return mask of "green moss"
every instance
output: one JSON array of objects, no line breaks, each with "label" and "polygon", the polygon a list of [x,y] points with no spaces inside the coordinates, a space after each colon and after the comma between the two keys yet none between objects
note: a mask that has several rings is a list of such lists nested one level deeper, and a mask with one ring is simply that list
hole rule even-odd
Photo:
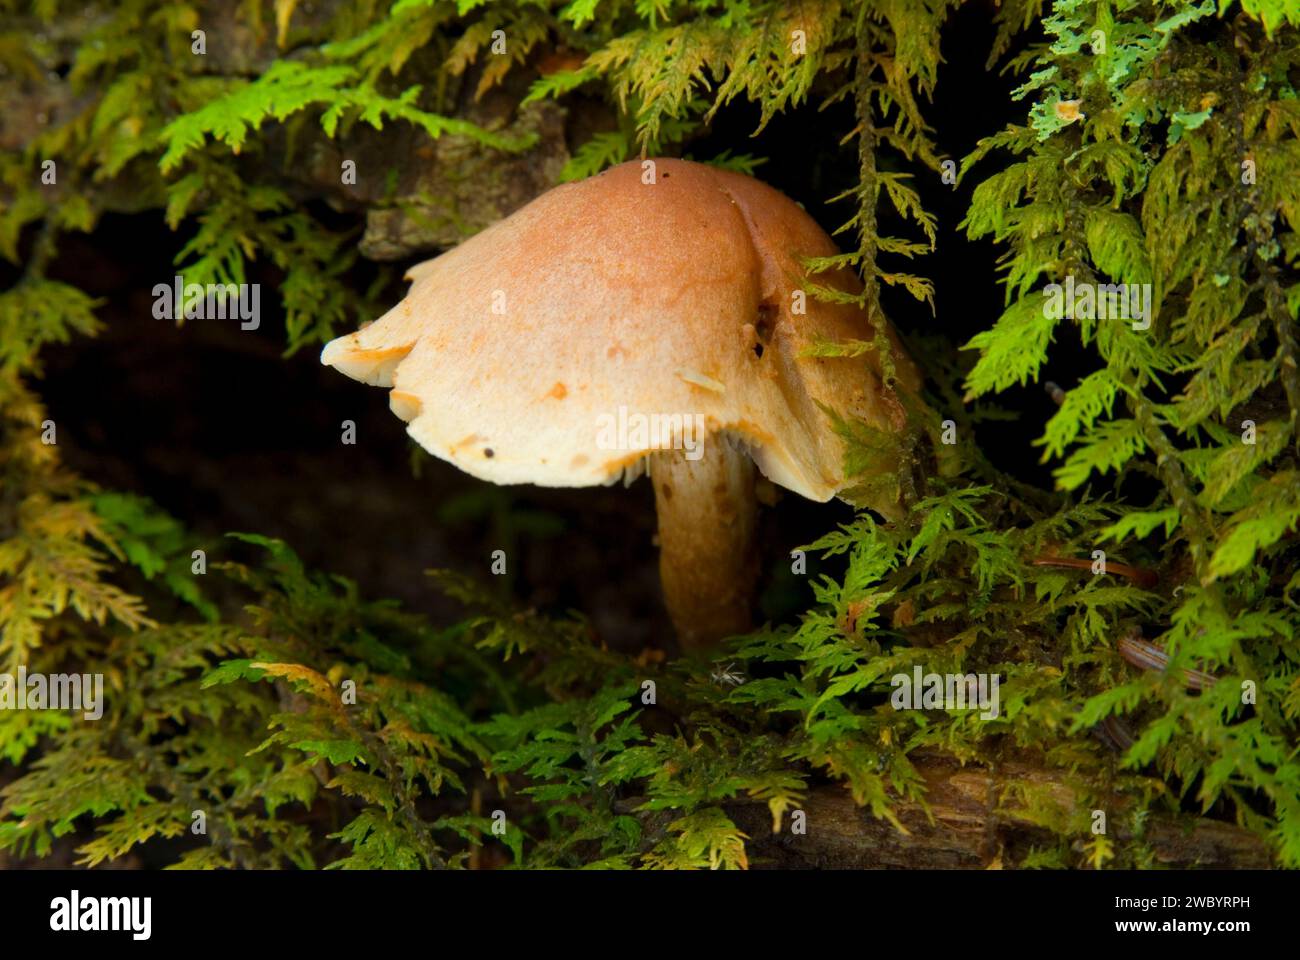
[{"label": "green moss", "polygon": [[[449,573],[436,581],[471,610],[447,630],[360,595],[352,583],[306,571],[287,544],[250,535],[262,560],[216,567],[244,596],[246,611],[226,620],[186,575],[190,540],[177,523],[140,498],[93,491],[39,438],[45,415],[34,389],[43,346],[96,332],[93,300],[44,274],[63,231],[93,231],[101,214],[149,196],[170,225],[193,230],[179,261],[189,282],[239,282],[251,257],[281,266],[290,349],[317,343],[378,313],[353,278],[355,236],[327,231],[284,187],[269,138],[305,118],[301,137],[344,137],[351,125],[407,124],[511,157],[537,142],[464,120],[447,85],[476,79],[478,93],[496,89],[561,39],[577,59],[533,84],[531,99],[603,96],[618,126],[576,149],[566,175],[586,174],[638,152],[674,151],[731,99],[757,104],[761,124],[812,101],[856,103],[859,182],[848,194],[855,247],[832,263],[858,269],[872,305],[883,283],[931,300],[929,281],[885,265],[932,249],[936,224],[897,168],[939,170],[940,157],[919,105],[936,82],[940,31],[955,3],[625,3],[400,4],[376,17],[343,3],[330,18],[284,23],[278,51],[256,4],[240,5],[256,79],[220,75],[188,52],[199,7],[128,0],[59,28],[52,4],[0,36],[0,59],[10,76],[38,82],[69,44],[76,54],[50,123],[0,155],[0,252],[17,264],[22,236],[36,235],[19,284],[0,297],[0,669],[73,670],[93,661],[117,691],[108,723],[80,726],[57,713],[0,712],[0,755],[14,777],[0,795],[0,849],[45,856],[60,836],[94,825],[79,855],[91,865],[167,838],[185,838],[181,866],[460,867],[498,841],[517,866],[745,866],[747,841],[725,809],[736,797],[766,804],[778,829],[821,782],[841,783],[877,818],[926,795],[917,751],[940,750],[982,764],[1030,756],[1071,784],[1073,805],[1048,788],[1012,787],[999,802],[1056,838],[1007,866],[1152,866],[1144,818],[1159,811],[1200,811],[1233,820],[1266,838],[1278,864],[1300,866],[1300,604],[1297,317],[1300,300],[1300,114],[1292,83],[1300,67],[1294,7],[1279,2],[1110,5],[1083,0],[1002,3],[994,60],[1020,29],[1041,22],[1050,40],[1021,54],[1023,120],[981,141],[961,172],[985,171],[964,225],[971,240],[990,237],[1005,249],[1006,313],[959,352],[927,343],[933,408],[958,425],[955,449],[935,438],[943,462],[913,489],[916,450],[887,450],[909,508],[887,527],[865,514],[807,548],[843,560],[843,574],[814,581],[803,616],[735,641],[711,662],[644,663],[594,645],[583,623],[503,608],[499,597]],[[1057,490],[1033,491],[997,473],[971,442],[973,418],[997,413],[976,402],[1040,377],[1070,327],[1096,368],[1067,394],[1040,442],[1056,470]],[[889,710],[890,677],[915,667],[1002,677],[1000,713]],[[1151,326],[1044,316],[1042,285],[1075,282],[1152,284]],[[1099,546],[1160,572],[1156,585],[1033,562],[1044,557],[1090,557]],[[1116,641],[1138,623],[1169,650],[1169,672],[1139,673],[1121,658]],[[882,449],[860,425],[841,423],[851,472],[878,479]],[[1088,731],[1118,719],[1134,737],[1118,757]],[[925,240],[877,235],[881,200]],[[450,68],[431,88],[408,81],[427,53]],[[520,42],[508,59],[486,61],[496,25]],[[1191,693],[1177,679],[1190,666],[1218,674],[1212,688]],[[649,722],[648,681],[674,730]],[[1135,475],[1155,479],[1142,501],[1123,494]],[[725,662],[750,679],[733,686],[711,676]],[[39,183],[43,159],[58,160],[57,190]],[[1126,826],[1094,836],[1090,809]],[[854,355],[874,343],[818,344],[816,350]],[[149,579],[133,594],[128,567]]]}]

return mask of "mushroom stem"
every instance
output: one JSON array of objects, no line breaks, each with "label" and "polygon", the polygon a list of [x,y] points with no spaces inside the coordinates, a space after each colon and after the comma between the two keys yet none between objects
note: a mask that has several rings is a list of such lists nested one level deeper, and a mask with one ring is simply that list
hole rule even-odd
[{"label": "mushroom stem", "polygon": [[757,506],[754,491],[754,467],[749,455],[723,438],[711,435],[698,450],[698,459],[688,459],[682,450],[655,454],[650,465],[656,500],[660,549],[660,572],[665,601],[683,649],[706,647],[729,635],[747,632],[752,627],[751,606],[757,567],[755,536]]}]

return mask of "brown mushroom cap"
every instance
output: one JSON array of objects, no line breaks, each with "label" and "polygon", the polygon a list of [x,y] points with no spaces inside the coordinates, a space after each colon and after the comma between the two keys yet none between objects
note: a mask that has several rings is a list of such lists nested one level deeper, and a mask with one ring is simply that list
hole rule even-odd
[{"label": "brown mushroom cap", "polygon": [[[623,407],[628,413],[703,416],[709,434],[741,438],[767,478],[810,499],[825,501],[845,486],[841,444],[818,402],[884,430],[902,430],[906,419],[898,398],[881,381],[876,358],[801,358],[815,340],[872,339],[868,316],[852,304],[827,304],[806,296],[806,314],[792,313],[796,290],[808,290],[802,258],[837,254],[835,244],[796,203],[753,178],[682,160],[653,160],[654,182],[645,182],[643,162],[628,162],[587,180],[557,187],[444,255],[411,268],[409,295],[377,322],[326,345],[321,361],[363,382],[392,388],[390,404],[420,446],[475,476],[495,483],[577,487],[610,483],[656,450],[655,438],[630,449],[609,449],[601,430]],[[915,370],[895,339],[893,353],[899,385],[912,392],[919,386]],[[851,270],[817,275],[816,282],[855,294],[861,288]]]}]

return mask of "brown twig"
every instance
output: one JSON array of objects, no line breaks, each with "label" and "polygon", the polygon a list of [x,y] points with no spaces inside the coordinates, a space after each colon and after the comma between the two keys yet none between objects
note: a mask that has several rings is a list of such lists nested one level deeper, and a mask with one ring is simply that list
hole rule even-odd
[{"label": "brown twig", "polygon": [[[1159,581],[1159,576],[1153,571],[1107,560],[1105,564],[1104,572],[1120,575],[1132,581],[1144,590],[1151,590]],[[1081,558],[1071,558],[1046,555],[1037,557],[1031,562],[1035,566],[1047,566],[1086,570],[1091,570],[1093,561]]]},{"label": "brown twig", "polygon": [[[1122,637],[1118,644],[1118,651],[1127,662],[1144,670],[1156,672],[1168,671],[1171,656],[1163,647],[1142,637],[1140,629],[1135,627]],[[1189,689],[1200,691],[1208,689],[1216,683],[1218,678],[1203,671],[1183,667],[1182,671],[1185,686]]]}]

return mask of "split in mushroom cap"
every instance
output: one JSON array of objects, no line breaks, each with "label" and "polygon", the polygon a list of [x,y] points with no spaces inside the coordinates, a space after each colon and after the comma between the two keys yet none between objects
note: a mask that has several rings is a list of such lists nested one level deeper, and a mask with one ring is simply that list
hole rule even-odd
[{"label": "split in mushroom cap", "polygon": [[[409,295],[377,322],[327,344],[321,360],[358,380],[391,388],[390,405],[420,446],[475,476],[499,484],[577,487],[609,483],[650,463],[651,473],[686,484],[669,507],[657,485],[665,592],[679,632],[689,641],[745,628],[748,615],[707,616],[700,603],[738,610],[749,602],[719,596],[725,583],[752,576],[752,475],[747,482],[748,457],[774,482],[813,500],[826,501],[845,486],[842,444],[819,403],[885,431],[905,430],[906,416],[896,393],[883,384],[875,358],[811,358],[799,354],[817,340],[872,339],[871,321],[857,306],[813,300],[801,260],[838,253],[831,240],[795,202],[752,178],[685,160],[626,163],[582,182],[557,187],[444,255],[411,268]],[[703,456],[727,461],[700,466],[647,431],[628,431],[624,448],[609,449],[609,425],[622,415],[700,417],[707,434]],[[882,317],[891,341],[898,386],[910,393],[919,387],[916,372]],[[861,289],[850,270],[819,274],[816,282],[855,294]],[[672,579],[702,579],[688,599],[674,599]],[[664,513],[682,511],[682,522],[716,529],[668,530]],[[711,498],[703,515],[690,500],[696,493]],[[713,572],[699,571],[700,563],[723,564]],[[730,510],[718,506],[739,497]]]}]

